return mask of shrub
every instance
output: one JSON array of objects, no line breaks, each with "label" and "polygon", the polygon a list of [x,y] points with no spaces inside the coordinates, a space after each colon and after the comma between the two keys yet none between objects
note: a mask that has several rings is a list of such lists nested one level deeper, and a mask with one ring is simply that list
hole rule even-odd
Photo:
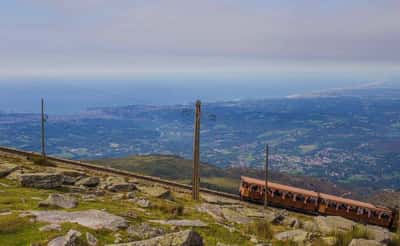
[{"label": "shrub", "polygon": [[156,203],[155,207],[164,213],[166,213],[170,215],[177,216],[182,216],[184,211],[184,206],[181,204],[171,204],[164,202],[161,203],[157,204]]},{"label": "shrub", "polygon": [[30,156],[29,159],[30,160],[35,164],[37,165],[44,166],[50,166],[55,167],[56,165],[52,162],[47,159],[46,159],[41,156]]}]

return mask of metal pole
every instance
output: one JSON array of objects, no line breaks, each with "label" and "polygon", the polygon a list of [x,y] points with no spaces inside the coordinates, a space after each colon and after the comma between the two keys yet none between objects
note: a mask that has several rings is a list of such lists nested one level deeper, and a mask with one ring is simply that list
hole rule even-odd
[{"label": "metal pole", "polygon": [[42,156],[45,160],[46,159],[45,142],[45,123],[44,106],[44,100],[42,97],[41,102],[41,140]]},{"label": "metal pole", "polygon": [[267,143],[265,151],[266,155],[265,160],[265,185],[264,202],[264,208],[267,208],[268,204],[268,177],[269,159],[269,147]]},{"label": "metal pole", "polygon": [[199,200],[200,180],[199,170],[200,154],[200,121],[201,107],[201,103],[199,100],[196,102],[195,119],[194,134],[193,155],[193,167],[192,188],[192,199],[195,200]]}]

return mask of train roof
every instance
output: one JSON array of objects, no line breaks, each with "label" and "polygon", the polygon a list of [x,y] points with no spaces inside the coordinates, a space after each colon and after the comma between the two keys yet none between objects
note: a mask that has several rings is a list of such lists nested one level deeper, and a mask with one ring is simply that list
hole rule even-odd
[{"label": "train roof", "polygon": [[[314,191],[294,187],[271,182],[268,181],[268,187],[271,188],[277,189],[300,194],[308,196],[319,197],[323,199],[340,203],[347,204],[353,206],[366,208],[376,210],[388,212],[391,212],[390,209],[383,207],[378,207],[370,203],[367,203],[359,201],[336,196],[323,193],[319,193]],[[265,186],[265,181],[263,180],[242,176],[241,179],[246,182],[249,183],[256,184],[261,186]]]},{"label": "train roof", "polygon": [[[268,187],[280,190],[283,190],[300,194],[303,194],[309,196],[318,197],[318,193],[310,190],[303,189],[285,185],[280,184],[271,182],[268,181]],[[265,182],[266,181],[253,178],[242,176],[241,179],[246,182],[263,186],[265,186]]]}]

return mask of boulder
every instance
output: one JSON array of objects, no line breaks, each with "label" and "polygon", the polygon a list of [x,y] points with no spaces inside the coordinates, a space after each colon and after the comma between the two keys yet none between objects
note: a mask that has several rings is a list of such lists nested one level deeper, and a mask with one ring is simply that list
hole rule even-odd
[{"label": "boulder", "polygon": [[150,207],[151,204],[150,201],[144,198],[142,198],[136,197],[138,198],[130,199],[128,200],[132,202],[133,202],[139,206],[143,208],[147,208]]},{"label": "boulder", "polygon": [[318,216],[314,218],[314,222],[315,222],[317,227],[320,232],[326,235],[331,233],[332,232],[338,231],[342,232],[349,231],[356,225],[356,223],[350,220],[337,216]]},{"label": "boulder", "polygon": [[48,243],[48,246],[75,246],[77,245],[77,241],[81,234],[79,231],[73,230],[71,228],[65,236],[61,236],[56,238],[52,240]]},{"label": "boulder", "polygon": [[137,224],[129,226],[127,230],[127,233],[131,236],[142,239],[146,239],[156,237],[164,234],[164,230],[160,228],[153,227],[146,223],[139,223],[141,224]]},{"label": "boulder", "polygon": [[183,219],[185,220],[150,220],[149,222],[153,223],[157,223],[165,225],[175,226],[186,227],[206,227],[207,225],[207,224],[200,220],[189,220]]},{"label": "boulder", "polygon": [[58,173],[62,175],[63,175],[63,184],[68,185],[73,185],[79,180],[87,176],[85,173],[77,171],[71,170],[57,170]]},{"label": "boulder", "polygon": [[98,240],[97,239],[95,236],[88,232],[86,232],[86,236],[87,244],[90,246],[96,246],[98,244]]},{"label": "boulder", "polygon": [[222,214],[224,219],[230,222],[240,224],[247,224],[251,222],[252,220],[249,218],[240,214],[236,211],[232,209],[224,207],[222,209]]},{"label": "boulder", "polygon": [[43,232],[56,231],[61,231],[62,228],[61,227],[59,224],[48,224],[50,225],[46,225],[40,228],[39,227],[39,231]]},{"label": "boulder", "polygon": [[381,243],[374,240],[360,239],[352,239],[352,240],[349,245],[350,246],[382,246],[385,245]]},{"label": "boulder", "polygon": [[68,208],[75,208],[78,204],[78,200],[74,197],[69,196],[65,195],[57,194],[50,194],[48,198],[45,200],[40,202],[39,205],[41,207],[49,207]]},{"label": "boulder", "polygon": [[95,187],[100,183],[100,179],[97,177],[85,177],[87,178],[83,178],[76,182],[75,185],[79,186],[81,185],[87,187]]},{"label": "boulder", "polygon": [[30,211],[29,213],[36,216],[37,221],[51,223],[56,223],[58,224],[67,222],[76,223],[88,227],[92,229],[103,229],[103,228],[115,231],[119,229],[128,227],[128,223],[124,218],[102,211],[93,209],[93,210],[78,211],[72,212],[60,211],[56,210],[52,211]]},{"label": "boulder", "polygon": [[89,202],[92,202],[97,200],[97,198],[95,194],[87,194],[89,195],[84,195],[82,196],[82,200]]},{"label": "boulder", "polygon": [[1,164],[0,167],[0,178],[6,177],[6,176],[15,171],[19,169],[19,166],[12,164]]},{"label": "boulder", "polygon": [[21,185],[26,187],[41,188],[48,189],[57,188],[61,187],[61,186],[63,182],[63,177],[61,174],[51,173],[31,173],[27,174],[21,174],[19,177]]},{"label": "boulder", "polygon": [[296,229],[296,230],[287,231],[279,233],[274,235],[274,238],[280,241],[292,241],[296,243],[301,243],[305,242],[308,238],[309,237],[309,233],[305,231],[300,229]]},{"label": "boulder", "polygon": [[338,240],[334,237],[332,236],[328,236],[326,237],[322,237],[321,239],[324,244],[324,245],[328,246],[332,246],[336,244],[336,240]]},{"label": "boulder", "polygon": [[386,243],[391,240],[394,236],[394,233],[391,232],[387,229],[382,227],[370,225],[367,225],[366,228],[371,235],[374,239],[375,240],[379,242]]},{"label": "boulder", "polygon": [[186,230],[184,231],[167,234],[149,239],[146,240],[127,243],[118,244],[114,244],[114,246],[170,246],[204,246],[202,238],[197,232],[190,230]]},{"label": "boulder", "polygon": [[152,197],[160,198],[165,199],[171,199],[172,197],[172,195],[170,191],[162,187],[158,186],[149,186],[151,187],[145,186],[137,186],[138,190]]},{"label": "boulder", "polygon": [[288,226],[294,228],[299,228],[300,226],[300,222],[297,218],[288,216],[284,218],[282,222],[283,225]]},{"label": "boulder", "polygon": [[240,201],[235,200],[221,197],[211,195],[207,194],[202,194],[200,195],[202,199],[202,200],[208,203],[224,205],[236,204],[240,204]]},{"label": "boulder", "polygon": [[220,223],[224,223],[225,221],[224,215],[221,207],[217,205],[204,203],[197,207],[197,209],[199,212],[203,212],[208,214],[212,217],[218,222]]},{"label": "boulder", "polygon": [[129,183],[125,182],[123,183],[118,183],[107,186],[106,189],[113,192],[125,192],[132,191],[136,189],[136,185],[132,183]]}]

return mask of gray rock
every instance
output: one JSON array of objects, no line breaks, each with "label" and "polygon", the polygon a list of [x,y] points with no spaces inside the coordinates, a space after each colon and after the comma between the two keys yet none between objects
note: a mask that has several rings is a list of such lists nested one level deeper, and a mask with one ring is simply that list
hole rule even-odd
[{"label": "gray rock", "polygon": [[74,197],[69,196],[65,195],[57,194],[50,194],[48,198],[45,200],[40,202],[39,205],[41,207],[50,207],[69,208],[75,208],[78,204],[78,200]]},{"label": "gray rock", "polygon": [[136,185],[134,183],[126,182],[125,179],[124,179],[120,177],[111,176],[106,179],[105,184],[101,185],[104,186],[102,187],[110,191],[115,192],[127,192],[132,191],[136,189]]},{"label": "gray rock", "polygon": [[226,221],[221,207],[217,205],[204,203],[197,207],[197,209],[199,212],[203,212],[208,214],[212,217],[218,222],[220,223],[224,223]]},{"label": "gray rock", "polygon": [[49,189],[61,187],[61,186],[63,182],[63,177],[61,174],[49,173],[31,173],[29,174],[21,174],[19,177],[21,185],[27,187],[40,188]]},{"label": "gray rock", "polygon": [[126,195],[127,198],[131,199],[136,197],[136,192],[128,192]]},{"label": "gray rock", "polygon": [[111,199],[114,200],[120,200],[124,198],[124,194],[115,194],[117,195],[113,195]]},{"label": "gray rock", "polygon": [[381,243],[374,240],[358,239],[352,239],[352,240],[349,245],[350,246],[382,246],[385,245]]},{"label": "gray rock", "polygon": [[79,181],[74,184],[78,186],[80,186],[81,185],[87,187],[95,187],[100,183],[100,179],[97,177],[85,177],[87,178],[83,178],[79,180]]},{"label": "gray rock", "polygon": [[342,232],[349,231],[356,225],[356,223],[350,220],[337,216],[318,216],[314,218],[314,221],[319,231],[325,235],[327,235],[331,233],[331,232],[340,231]]},{"label": "gray rock", "polygon": [[96,246],[98,243],[98,241],[96,237],[90,233],[88,232],[86,232],[86,236],[87,242],[89,246]]},{"label": "gray rock", "polygon": [[150,201],[144,198],[137,198],[139,197],[132,199],[128,200],[132,202],[133,202],[139,206],[143,208],[147,208],[150,207],[151,204]]},{"label": "gray rock", "polygon": [[106,187],[107,190],[114,192],[125,192],[132,191],[136,189],[136,185],[132,183],[128,183],[126,182],[124,183],[119,183],[113,184],[109,186]]},{"label": "gray rock", "polygon": [[12,164],[1,164],[0,167],[0,178],[6,177],[6,176],[15,171],[19,169],[19,166]]},{"label": "gray rock", "polygon": [[89,195],[84,195],[82,196],[82,200],[92,202],[92,201],[96,201],[97,200],[96,197],[97,199],[96,195],[92,194],[87,194]]},{"label": "gray rock", "polygon": [[390,232],[388,229],[377,226],[369,225],[367,225],[366,228],[368,231],[376,241],[384,243],[386,243],[391,240],[394,236],[394,233]]},{"label": "gray rock", "polygon": [[131,236],[142,239],[142,240],[145,239],[156,237],[164,234],[165,233],[163,229],[159,228],[153,227],[146,223],[140,223],[142,224],[137,224],[129,226],[127,230],[127,233]]},{"label": "gray rock", "polygon": [[242,224],[247,224],[251,222],[252,220],[249,218],[245,216],[240,214],[236,211],[232,209],[223,207],[222,210],[223,218],[228,221],[233,223]]},{"label": "gray rock", "polygon": [[203,246],[203,241],[201,237],[197,232],[190,230],[187,230],[183,231],[174,233],[166,234],[165,235],[156,237],[146,240],[134,242],[120,244],[116,244],[113,246]]},{"label": "gray rock", "polygon": [[153,223],[157,223],[165,225],[175,226],[190,227],[206,227],[207,225],[207,224],[200,220],[150,220],[149,222]]},{"label": "gray rock", "polygon": [[56,223],[58,224],[67,222],[76,223],[94,229],[101,229],[105,228],[110,230],[115,231],[119,229],[128,227],[127,221],[123,218],[103,211],[97,210],[89,210],[72,212],[60,211],[54,210],[56,211],[30,211],[29,213],[36,216],[37,221],[51,223]]},{"label": "gray rock", "polygon": [[298,228],[300,227],[300,223],[298,219],[294,217],[287,216],[287,218],[286,216],[282,222],[283,225],[288,226],[294,228]]},{"label": "gray rock", "polygon": [[70,230],[65,236],[61,236],[56,238],[52,240],[48,243],[48,246],[76,246],[77,244],[77,240],[81,235],[82,234],[78,231],[74,230]]},{"label": "gray rock", "polygon": [[305,231],[300,229],[295,229],[297,230],[293,230],[279,233],[274,235],[274,238],[280,241],[289,241],[289,240],[297,243],[301,243],[305,242],[308,238],[309,237],[309,233]]},{"label": "gray rock", "polygon": [[48,224],[50,225],[46,225],[40,228],[39,227],[39,231],[43,232],[56,231],[61,231],[62,228],[61,227],[59,224]]},{"label": "gray rock", "polygon": [[170,191],[162,187],[158,186],[137,186],[138,190],[152,197],[160,198],[165,199],[172,199],[172,195]]},{"label": "gray rock", "polygon": [[208,203],[223,205],[238,204],[240,204],[240,201],[235,200],[221,197],[211,195],[207,194],[201,194],[201,199]]}]

